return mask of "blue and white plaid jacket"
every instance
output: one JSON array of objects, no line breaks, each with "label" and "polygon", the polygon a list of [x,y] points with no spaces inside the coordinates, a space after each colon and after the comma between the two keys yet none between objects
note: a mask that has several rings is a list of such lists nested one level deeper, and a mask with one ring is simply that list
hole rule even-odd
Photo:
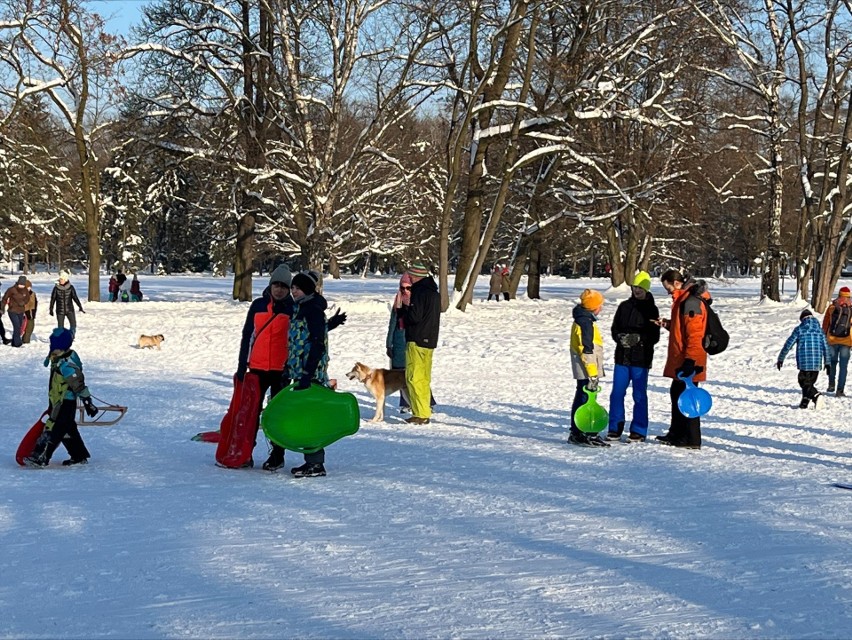
[{"label": "blue and white plaid jacket", "polygon": [[778,362],[783,362],[787,354],[795,343],[796,345],[796,364],[798,369],[802,371],[820,371],[830,362],[829,347],[819,322],[814,316],[806,316],[793,331],[785,343],[778,357]]}]

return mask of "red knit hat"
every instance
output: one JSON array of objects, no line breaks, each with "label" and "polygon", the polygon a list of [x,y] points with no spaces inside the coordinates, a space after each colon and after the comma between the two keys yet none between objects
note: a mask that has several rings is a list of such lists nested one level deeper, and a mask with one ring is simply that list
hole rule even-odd
[{"label": "red knit hat", "polygon": [[849,287],[844,286],[840,288],[839,292],[839,296],[842,297],[852,297],[852,292]]}]

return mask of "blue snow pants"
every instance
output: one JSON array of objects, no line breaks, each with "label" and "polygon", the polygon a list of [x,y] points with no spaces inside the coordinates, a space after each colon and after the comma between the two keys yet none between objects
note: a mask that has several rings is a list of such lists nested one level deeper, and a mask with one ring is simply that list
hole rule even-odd
[{"label": "blue snow pants", "polygon": [[648,412],[647,386],[649,374],[649,369],[633,366],[617,365],[614,368],[612,387],[610,396],[608,432],[621,434],[624,428],[625,416],[625,398],[628,385],[632,384],[633,410],[630,432],[643,436],[647,436],[649,419]]}]

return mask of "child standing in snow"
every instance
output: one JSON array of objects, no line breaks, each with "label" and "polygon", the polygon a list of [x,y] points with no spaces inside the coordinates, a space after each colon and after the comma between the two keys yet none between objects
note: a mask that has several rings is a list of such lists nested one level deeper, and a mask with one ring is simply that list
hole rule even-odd
[{"label": "child standing in snow", "polygon": [[78,397],[82,399],[86,413],[91,417],[97,416],[97,410],[92,402],[90,392],[85,384],[81,361],[76,352],[71,349],[73,334],[68,329],[55,328],[50,337],[50,352],[43,365],[50,368],[49,387],[49,417],[31,455],[23,459],[26,465],[32,467],[46,467],[56,448],[62,443],[71,457],[63,462],[64,466],[80,464],[86,464],[90,455],[80,435],[75,418]]},{"label": "child standing in snow", "polygon": [[584,446],[610,447],[599,435],[585,433],[578,428],[575,421],[575,413],[586,401],[585,387],[594,392],[598,390],[599,376],[603,376],[603,341],[596,322],[604,303],[603,294],[586,288],[580,296],[580,303],[573,310],[574,322],[572,326],[570,340],[570,352],[573,374],[577,384],[571,412],[571,424],[568,443]]},{"label": "child standing in snow", "polygon": [[814,386],[821,369],[830,365],[830,353],[828,344],[820,324],[807,308],[800,313],[800,323],[793,331],[785,343],[778,357],[776,365],[780,372],[786,355],[796,343],[796,363],[799,370],[798,377],[798,382],[802,390],[802,399],[799,406],[803,409],[807,408],[811,400],[817,409],[821,394]]}]

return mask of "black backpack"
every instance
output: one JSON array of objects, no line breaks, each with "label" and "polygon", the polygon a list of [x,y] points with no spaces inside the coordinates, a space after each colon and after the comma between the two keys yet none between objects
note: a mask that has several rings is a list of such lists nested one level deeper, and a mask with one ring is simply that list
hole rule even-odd
[{"label": "black backpack", "polygon": [[726,350],[729,343],[729,334],[724,328],[719,317],[712,308],[711,303],[699,295],[694,296],[702,302],[706,315],[706,320],[705,331],[702,342],[702,346],[708,355],[716,355]]},{"label": "black backpack", "polygon": [[834,305],[832,312],[831,320],[829,328],[829,334],[834,337],[844,338],[850,336],[850,326],[852,323],[852,306],[847,305],[841,306]]}]

